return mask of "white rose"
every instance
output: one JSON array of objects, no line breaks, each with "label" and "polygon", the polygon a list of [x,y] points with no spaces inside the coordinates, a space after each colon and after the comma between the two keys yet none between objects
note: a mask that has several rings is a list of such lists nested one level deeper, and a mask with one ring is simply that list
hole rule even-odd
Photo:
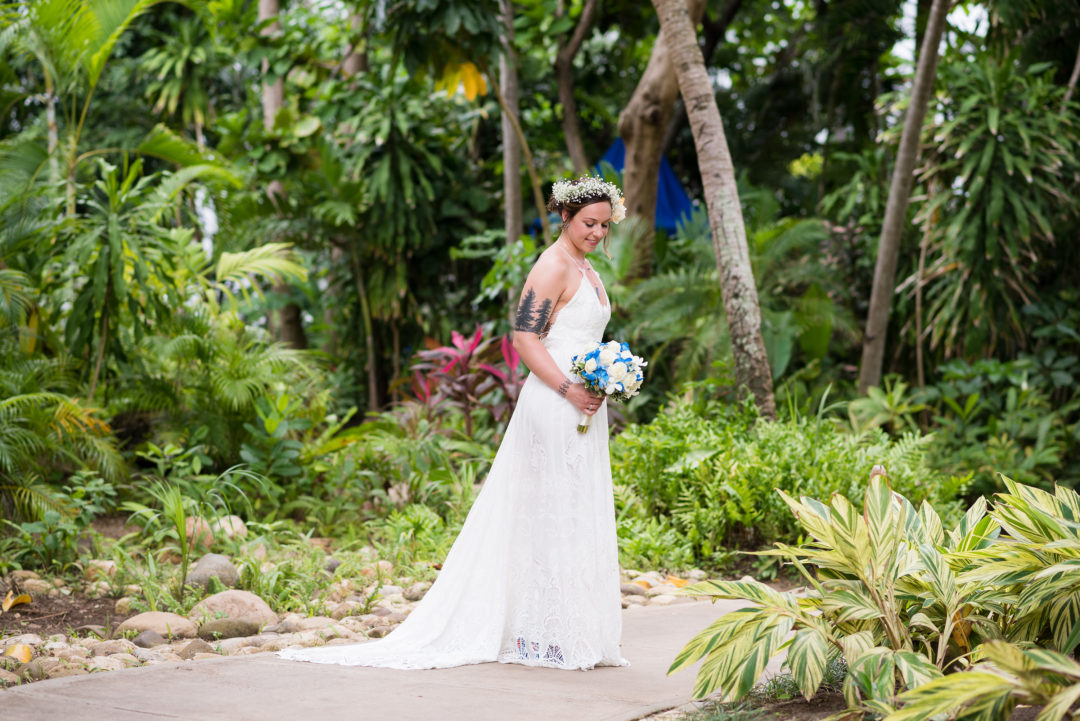
[{"label": "white rose", "polygon": [[584,368],[585,371],[590,373],[596,370],[597,366],[597,362],[595,358],[589,358],[586,362]]},{"label": "white rose", "polygon": [[622,381],[627,374],[628,370],[625,364],[620,362],[615,362],[609,369],[608,373],[611,381],[616,382]]},{"label": "white rose", "polygon": [[607,348],[617,354],[621,352],[621,345],[617,341],[611,340],[606,345]]},{"label": "white rose", "polygon": [[616,384],[612,383],[605,387],[604,391],[606,395],[611,395],[617,392],[617,388]]},{"label": "white rose", "polygon": [[621,358],[626,359],[631,359],[633,358],[633,354],[628,350],[623,350],[620,355]]},{"label": "white rose", "polygon": [[610,366],[616,360],[616,353],[609,348],[606,348],[599,353],[599,364],[605,368]]}]

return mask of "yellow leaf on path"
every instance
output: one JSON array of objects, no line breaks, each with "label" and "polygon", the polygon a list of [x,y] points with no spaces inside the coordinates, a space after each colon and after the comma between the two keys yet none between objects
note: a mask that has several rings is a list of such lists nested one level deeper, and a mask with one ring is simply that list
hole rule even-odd
[{"label": "yellow leaf on path", "polygon": [[666,578],[667,582],[679,588],[687,586],[691,582],[672,575],[668,575]]},{"label": "yellow leaf on path", "polygon": [[27,594],[22,594],[18,596],[14,596],[13,591],[9,590],[0,607],[0,612],[7,612],[12,606],[31,602],[31,597]]},{"label": "yellow leaf on path", "polygon": [[6,651],[4,655],[15,658],[22,663],[29,663],[33,656],[33,649],[29,646],[25,644],[15,644]]},{"label": "yellow leaf on path", "polygon": [[639,579],[632,582],[632,583],[640,586],[645,589],[648,589],[652,587],[652,584],[647,580],[643,579]]}]

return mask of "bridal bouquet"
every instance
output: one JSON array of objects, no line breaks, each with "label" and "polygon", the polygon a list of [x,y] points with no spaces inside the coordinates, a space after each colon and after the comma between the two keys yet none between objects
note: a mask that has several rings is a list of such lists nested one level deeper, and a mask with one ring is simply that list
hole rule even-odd
[{"label": "bridal bouquet", "polygon": [[[570,372],[583,380],[587,389],[598,396],[621,402],[627,401],[638,393],[644,378],[642,369],[648,364],[640,357],[633,355],[627,343],[621,343],[613,340],[606,343],[594,343],[582,353],[572,358]],[[589,427],[590,417],[582,412],[577,428],[580,433],[586,433]]]}]

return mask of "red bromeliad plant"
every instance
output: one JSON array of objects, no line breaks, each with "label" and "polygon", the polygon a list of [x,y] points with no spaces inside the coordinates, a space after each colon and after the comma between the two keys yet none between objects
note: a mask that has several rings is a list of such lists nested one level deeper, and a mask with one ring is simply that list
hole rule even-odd
[{"label": "red bromeliad plant", "polygon": [[[437,414],[439,407],[446,405],[463,413],[466,436],[473,437],[473,411],[479,408],[486,410],[500,423],[508,420],[514,408],[523,380],[520,359],[508,336],[504,336],[498,346],[490,339],[483,339],[483,329],[478,326],[472,336],[467,338],[454,330],[452,334],[452,344],[416,353],[417,361],[412,364],[412,387],[417,399],[425,408],[429,416]],[[500,353],[506,369],[496,367]]]},{"label": "red bromeliad plant", "polygon": [[505,335],[501,338],[499,347],[506,370],[501,370],[488,363],[481,364],[480,368],[493,376],[497,380],[503,397],[491,405],[491,411],[499,423],[508,422],[516,405],[521,388],[525,378],[519,354],[513,346],[512,340],[509,335]]}]

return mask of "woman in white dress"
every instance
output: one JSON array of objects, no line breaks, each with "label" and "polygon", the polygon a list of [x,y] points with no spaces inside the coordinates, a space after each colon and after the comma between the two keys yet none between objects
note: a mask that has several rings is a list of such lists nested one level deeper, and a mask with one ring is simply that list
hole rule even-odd
[{"label": "woman in white dress", "polygon": [[[605,403],[569,376],[571,358],[602,338],[611,310],[603,285],[586,258],[605,239],[610,223],[625,215],[618,188],[595,177],[555,183],[549,208],[563,217],[561,237],[541,254],[527,278],[516,315],[513,344],[530,371],[488,476],[433,586],[404,622],[384,639],[360,644],[280,651],[283,658],[322,663],[416,669],[496,662],[571,669],[628,665],[620,653],[621,597]],[[581,412],[592,415],[590,430],[579,434],[576,429]]]}]

